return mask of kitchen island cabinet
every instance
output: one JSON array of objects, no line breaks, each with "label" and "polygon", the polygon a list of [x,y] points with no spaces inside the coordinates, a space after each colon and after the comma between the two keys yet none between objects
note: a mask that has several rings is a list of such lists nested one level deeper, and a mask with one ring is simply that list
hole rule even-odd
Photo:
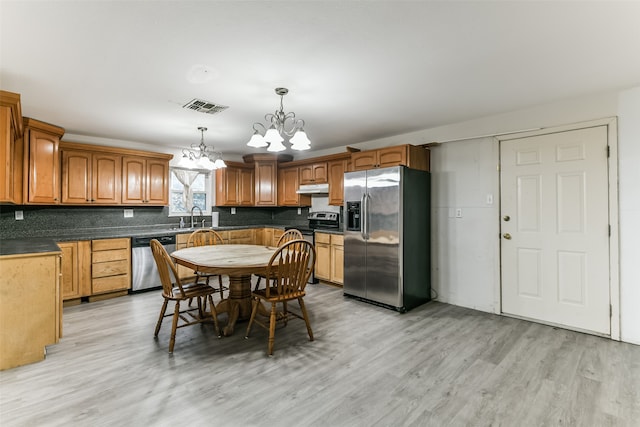
[{"label": "kitchen island cabinet", "polygon": [[58,342],[62,332],[62,315],[60,289],[60,250],[54,242],[40,241],[32,251],[28,247],[26,251],[16,251],[5,255],[4,249],[25,246],[23,242],[3,241],[3,253],[0,257],[0,268],[3,278],[0,284],[0,356],[0,370],[11,368],[43,360],[46,352],[45,347]]}]

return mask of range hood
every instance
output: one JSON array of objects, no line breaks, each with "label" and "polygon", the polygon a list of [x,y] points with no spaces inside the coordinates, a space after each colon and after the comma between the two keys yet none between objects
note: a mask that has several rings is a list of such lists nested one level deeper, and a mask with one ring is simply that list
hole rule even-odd
[{"label": "range hood", "polygon": [[329,190],[328,184],[311,184],[307,185],[300,185],[298,190],[295,192],[298,194],[328,194]]}]

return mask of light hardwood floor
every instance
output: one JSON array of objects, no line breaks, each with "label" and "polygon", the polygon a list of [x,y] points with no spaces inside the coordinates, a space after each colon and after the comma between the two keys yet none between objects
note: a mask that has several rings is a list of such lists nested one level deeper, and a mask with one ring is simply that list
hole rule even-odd
[{"label": "light hardwood floor", "polygon": [[309,342],[303,321],[292,320],[286,328],[276,330],[275,357],[266,357],[266,331],[255,327],[249,340],[243,339],[246,322],[239,324],[233,337],[216,339],[212,324],[179,329],[173,356],[167,353],[170,324],[166,319],[157,341],[153,337],[154,326],[162,301],[158,291],[64,308],[64,339],[49,348],[46,361],[0,372],[0,426],[13,426],[450,426],[640,426],[640,347],[574,332],[435,302],[403,314],[342,297],[342,289],[320,284],[308,287],[307,304],[316,341]]}]

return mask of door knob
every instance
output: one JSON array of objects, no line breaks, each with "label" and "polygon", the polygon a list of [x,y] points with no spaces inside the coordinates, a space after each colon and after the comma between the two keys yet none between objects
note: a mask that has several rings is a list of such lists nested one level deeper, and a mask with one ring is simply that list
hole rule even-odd
[{"label": "door knob", "polygon": [[503,237],[507,240],[511,240],[511,235],[509,233],[505,233],[504,235],[503,233]]},{"label": "door knob", "polygon": [[509,215],[505,215],[503,218],[504,221],[508,222],[510,220],[510,216]]}]

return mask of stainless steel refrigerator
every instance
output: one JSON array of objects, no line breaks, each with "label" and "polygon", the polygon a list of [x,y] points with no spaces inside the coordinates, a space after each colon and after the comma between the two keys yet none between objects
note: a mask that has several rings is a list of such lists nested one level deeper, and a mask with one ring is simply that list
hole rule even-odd
[{"label": "stainless steel refrigerator", "polygon": [[430,300],[430,176],[428,172],[398,166],[394,167],[344,173],[344,294],[378,304],[404,312]]}]

